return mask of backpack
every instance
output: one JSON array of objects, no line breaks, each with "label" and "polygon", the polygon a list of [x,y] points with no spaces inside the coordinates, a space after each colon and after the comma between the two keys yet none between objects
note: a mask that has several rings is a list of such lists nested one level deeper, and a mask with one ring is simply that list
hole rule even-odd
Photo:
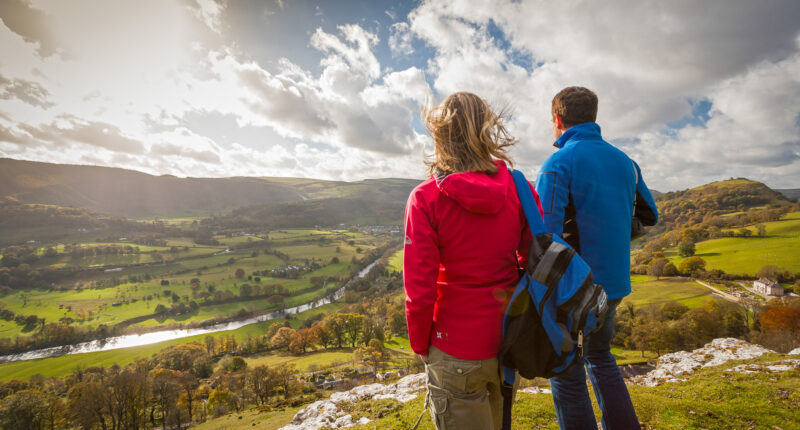
[{"label": "backpack", "polygon": [[503,338],[498,357],[502,369],[504,408],[503,429],[510,428],[512,388],[516,377],[515,370],[525,378],[543,377],[548,378],[561,374],[577,363],[581,362],[584,338],[599,329],[608,310],[606,294],[600,285],[594,283],[591,271],[588,265],[569,244],[557,235],[547,232],[536,205],[528,182],[521,172],[513,169],[512,174],[521,205],[525,213],[532,236],[527,266],[524,270],[506,309],[503,322]]}]

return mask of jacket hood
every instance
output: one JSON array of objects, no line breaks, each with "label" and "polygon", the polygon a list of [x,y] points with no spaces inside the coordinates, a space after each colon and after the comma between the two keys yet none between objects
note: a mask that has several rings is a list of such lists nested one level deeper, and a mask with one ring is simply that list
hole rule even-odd
[{"label": "jacket hood", "polygon": [[496,214],[504,207],[512,178],[504,161],[496,160],[495,163],[498,167],[498,172],[494,174],[467,172],[462,172],[450,174],[441,178],[436,178],[436,184],[441,193],[457,202],[461,207],[470,212],[481,214]]},{"label": "jacket hood", "polygon": [[589,123],[583,123],[572,127],[567,130],[555,141],[554,146],[558,147],[559,149],[564,147],[569,141],[573,140],[594,139],[601,139],[601,130],[599,125],[593,121]]}]

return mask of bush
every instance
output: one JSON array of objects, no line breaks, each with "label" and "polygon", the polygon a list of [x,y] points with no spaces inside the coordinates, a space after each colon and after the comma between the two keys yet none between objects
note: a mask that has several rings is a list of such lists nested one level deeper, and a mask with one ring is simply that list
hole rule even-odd
[{"label": "bush", "polygon": [[695,255],[695,243],[690,241],[681,241],[678,247],[679,255],[683,257],[689,257]]},{"label": "bush", "polygon": [[692,276],[697,276],[698,273],[705,270],[706,262],[701,258],[696,256],[692,256],[680,262],[679,267],[680,272]]}]

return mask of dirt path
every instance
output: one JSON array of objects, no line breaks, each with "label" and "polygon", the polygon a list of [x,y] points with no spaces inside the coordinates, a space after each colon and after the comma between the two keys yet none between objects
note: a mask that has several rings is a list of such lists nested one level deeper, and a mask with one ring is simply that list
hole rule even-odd
[{"label": "dirt path", "polygon": [[720,296],[726,300],[736,303],[741,303],[742,299],[738,297],[725,292],[718,289],[702,281],[695,279],[695,282],[710,289],[716,294]]}]

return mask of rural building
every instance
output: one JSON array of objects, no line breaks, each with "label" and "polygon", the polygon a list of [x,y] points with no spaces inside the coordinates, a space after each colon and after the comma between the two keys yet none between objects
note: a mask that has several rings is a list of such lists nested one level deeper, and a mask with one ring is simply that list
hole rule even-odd
[{"label": "rural building", "polygon": [[756,292],[766,295],[780,296],[784,295],[784,290],[782,286],[777,283],[766,278],[762,278],[753,282],[753,287]]}]

